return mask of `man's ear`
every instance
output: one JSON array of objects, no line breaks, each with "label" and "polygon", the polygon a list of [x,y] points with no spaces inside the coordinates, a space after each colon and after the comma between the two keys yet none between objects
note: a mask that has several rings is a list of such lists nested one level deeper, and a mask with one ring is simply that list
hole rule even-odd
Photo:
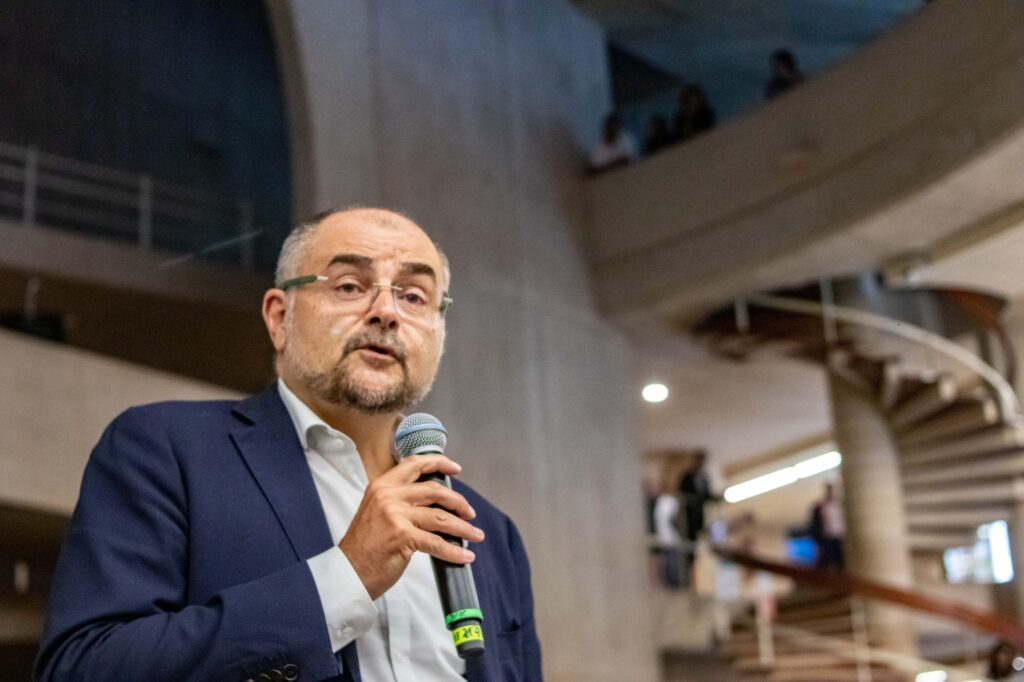
[{"label": "man's ear", "polygon": [[283,350],[286,341],[285,320],[287,309],[287,295],[282,289],[272,288],[265,293],[261,311],[269,335],[275,350],[279,352]]}]

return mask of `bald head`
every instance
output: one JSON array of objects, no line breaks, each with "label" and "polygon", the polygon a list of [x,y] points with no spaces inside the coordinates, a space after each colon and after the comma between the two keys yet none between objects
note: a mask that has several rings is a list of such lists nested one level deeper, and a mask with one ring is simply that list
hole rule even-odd
[{"label": "bald head", "polygon": [[[294,228],[283,242],[275,271],[275,286],[279,286],[288,279],[312,273],[301,272],[310,247],[313,243],[320,228],[326,226],[332,229],[344,229],[368,223],[399,233],[404,232],[410,237],[420,236],[429,239],[428,235],[412,220],[400,212],[379,208],[356,206],[347,208],[334,208],[321,212]],[[431,242],[436,251],[441,265],[441,279],[442,291],[448,291],[450,287],[450,268],[448,260],[442,249],[436,242]]]}]

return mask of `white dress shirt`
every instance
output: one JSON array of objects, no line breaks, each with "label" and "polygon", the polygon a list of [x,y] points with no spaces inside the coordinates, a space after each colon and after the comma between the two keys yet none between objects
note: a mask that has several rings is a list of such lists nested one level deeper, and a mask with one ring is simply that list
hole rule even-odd
[{"label": "white dress shirt", "polygon": [[656,500],[654,511],[655,531],[656,541],[659,546],[664,548],[671,547],[678,547],[680,543],[680,537],[675,524],[679,511],[680,504],[676,495],[662,494]]},{"label": "white dress shirt", "polygon": [[302,444],[327,521],[334,547],[307,560],[322,603],[333,651],[337,651],[356,639],[362,680],[369,682],[455,682],[463,679],[465,664],[457,655],[451,636],[444,624],[442,608],[429,556],[418,551],[414,554],[404,574],[384,595],[373,602],[351,564],[337,545],[347,530],[362,498],[368,482],[364,466],[353,441],[344,434],[326,424],[279,379],[278,390]]}]

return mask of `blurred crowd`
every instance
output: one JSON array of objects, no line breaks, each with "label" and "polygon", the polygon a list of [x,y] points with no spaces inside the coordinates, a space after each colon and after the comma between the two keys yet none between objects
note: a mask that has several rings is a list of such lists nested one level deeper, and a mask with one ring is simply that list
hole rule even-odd
[{"label": "blurred crowd", "polygon": [[[640,158],[650,156],[666,148],[693,138],[715,127],[717,117],[704,89],[699,84],[691,83],[683,86],[679,93],[675,110],[670,117],[660,113],[653,114],[648,120],[642,145],[638,145],[633,135],[624,128],[620,117],[616,112],[608,113],[602,124],[601,138],[591,151],[589,161],[591,171],[600,172],[628,164]],[[786,92],[802,82],[803,76],[795,56],[790,50],[778,49],[771,55],[770,72],[763,89],[764,100],[770,100]]]}]

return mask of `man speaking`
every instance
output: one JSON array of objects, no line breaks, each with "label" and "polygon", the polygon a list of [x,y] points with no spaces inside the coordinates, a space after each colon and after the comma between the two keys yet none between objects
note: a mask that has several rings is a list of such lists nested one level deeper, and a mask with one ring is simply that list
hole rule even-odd
[{"label": "man speaking", "polygon": [[[431,474],[456,475],[461,467],[440,453],[397,459],[393,442],[402,411],[425,396],[433,383],[443,350],[450,274],[445,257],[420,228],[401,214],[361,208],[326,212],[293,230],[281,249],[274,287],[264,295],[262,313],[275,350],[276,383],[263,393],[243,401],[162,403],[129,409],[108,427],[90,458],[54,580],[36,676],[38,680],[154,681],[163,680],[271,681],[335,679],[370,682],[541,680],[540,651],[535,629],[529,571],[523,544],[511,520],[458,480],[452,489],[420,477]],[[447,567],[470,564],[482,616],[483,653],[462,658],[456,651],[430,562]]]}]

